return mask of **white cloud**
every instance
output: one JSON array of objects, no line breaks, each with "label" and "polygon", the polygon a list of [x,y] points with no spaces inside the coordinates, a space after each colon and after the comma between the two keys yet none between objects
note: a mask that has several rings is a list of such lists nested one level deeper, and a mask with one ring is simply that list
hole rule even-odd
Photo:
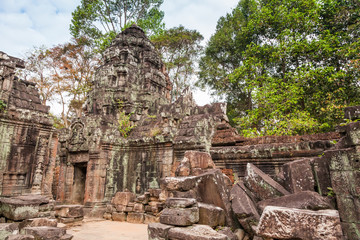
[{"label": "white cloud", "polygon": [[[71,20],[71,14],[80,3],[80,0],[0,0],[0,50],[17,57],[23,57],[24,53],[29,50],[34,46],[38,46],[45,45],[49,47],[61,43],[68,41],[71,37],[69,31],[69,27]],[[219,18],[230,12],[236,5],[239,0],[165,0],[161,8],[165,13],[164,21],[167,27],[173,27],[182,25],[190,29],[196,29],[205,37],[204,44],[215,31],[216,25]],[[209,94],[197,93],[195,97],[199,103],[204,104],[210,102]]]}]

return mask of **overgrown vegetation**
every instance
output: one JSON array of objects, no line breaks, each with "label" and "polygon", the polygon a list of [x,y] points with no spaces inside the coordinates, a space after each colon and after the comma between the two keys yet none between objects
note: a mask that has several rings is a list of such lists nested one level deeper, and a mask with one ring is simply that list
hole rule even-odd
[{"label": "overgrown vegetation", "polygon": [[131,121],[130,120],[132,113],[128,114],[127,115],[124,109],[124,104],[122,101],[118,101],[118,129],[122,137],[127,138],[129,135],[131,131],[136,125],[133,125]]},{"label": "overgrown vegetation", "polygon": [[7,106],[7,104],[2,100],[0,100],[0,113],[7,111],[5,110]]},{"label": "overgrown vegetation", "polygon": [[330,131],[343,120],[343,109],[347,106],[360,104],[360,85],[359,81],[360,71],[359,63],[360,49],[359,33],[360,29],[360,1],[327,0],[323,1],[311,0],[258,0],[241,0],[232,13],[221,18],[218,22],[216,33],[210,39],[200,63],[199,85],[208,86],[216,90],[217,94],[225,97],[228,102],[228,113],[233,125],[237,127],[242,135],[249,137],[267,135],[292,135]]}]

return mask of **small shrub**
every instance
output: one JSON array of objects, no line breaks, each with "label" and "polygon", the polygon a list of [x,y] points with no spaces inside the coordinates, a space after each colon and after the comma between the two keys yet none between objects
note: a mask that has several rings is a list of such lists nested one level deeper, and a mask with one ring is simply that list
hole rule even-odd
[{"label": "small shrub", "polygon": [[123,109],[123,103],[122,101],[118,101],[119,112],[118,125],[118,129],[121,135],[125,138],[129,137],[130,131],[136,126],[131,123],[130,118],[132,114],[133,113],[128,114],[127,115]]},{"label": "small shrub", "polygon": [[2,100],[0,100],[0,114],[2,112],[6,112],[6,110],[5,110],[7,106],[5,102]]}]

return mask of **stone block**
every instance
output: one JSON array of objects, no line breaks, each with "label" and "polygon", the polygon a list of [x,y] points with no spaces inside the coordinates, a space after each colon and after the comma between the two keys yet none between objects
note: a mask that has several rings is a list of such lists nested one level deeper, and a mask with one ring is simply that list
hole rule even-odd
[{"label": "stone block", "polygon": [[338,211],[334,210],[321,210],[319,211],[303,210],[292,208],[288,208],[269,206],[264,209],[259,222],[257,230],[257,235],[268,238],[283,239],[292,239],[290,238],[311,240],[320,239],[336,240],[342,238],[342,231]]},{"label": "stone block", "polygon": [[191,171],[191,167],[190,162],[188,158],[183,158],[183,159],[178,166],[175,171],[175,176],[190,176]]},{"label": "stone block", "polygon": [[18,234],[14,235],[10,235],[5,238],[5,240],[35,240],[35,237],[31,235],[23,235]]},{"label": "stone block", "polygon": [[132,223],[142,224],[144,221],[144,213],[130,212],[132,213],[128,213],[127,218],[127,222]]},{"label": "stone block", "polygon": [[345,119],[353,120],[360,119],[360,106],[350,106],[352,107],[347,107],[344,109],[345,115]]},{"label": "stone block", "polygon": [[189,227],[183,228],[176,227],[172,228],[168,231],[168,235],[169,239],[174,240],[185,240],[183,239],[190,240],[227,240],[228,238],[226,235],[219,233],[214,230],[209,226],[205,225],[194,225]]},{"label": "stone block", "polygon": [[351,240],[356,239],[360,239],[360,223],[348,223],[342,222],[341,225],[346,239]]},{"label": "stone block", "polygon": [[73,237],[74,236],[70,234],[66,234],[64,235],[59,239],[62,240],[71,240]]},{"label": "stone block", "polygon": [[198,197],[203,203],[212,204],[223,209],[224,209],[226,218],[226,224],[227,226],[235,228],[236,224],[233,219],[232,208],[231,210],[230,194],[230,190],[226,184],[224,176],[220,170],[216,169],[217,170],[209,170],[203,174],[198,176],[199,182],[197,187]]},{"label": "stone block", "polygon": [[312,168],[310,163],[310,159],[300,159],[302,160],[298,160],[287,163],[283,165],[284,186],[290,193],[295,193],[303,191],[314,191],[315,183]]},{"label": "stone block", "polygon": [[116,211],[116,207],[115,206],[111,204],[107,204],[106,207],[106,211],[107,213],[111,213]]},{"label": "stone block", "polygon": [[127,214],[122,212],[121,213],[115,212],[113,212],[112,215],[112,220],[115,221],[125,222],[127,217]]},{"label": "stone block", "polygon": [[61,217],[57,218],[57,221],[61,223],[67,224],[72,223],[81,222],[83,219],[83,217],[75,217],[77,218],[72,217],[68,217],[64,218]]},{"label": "stone block", "polygon": [[314,176],[315,184],[317,188],[317,191],[322,195],[326,195],[328,191],[328,187],[332,186],[330,175],[329,164],[329,159],[325,158],[325,156],[321,156],[323,157],[314,158],[311,160],[311,164],[314,170]]},{"label": "stone block", "polygon": [[34,239],[45,240],[60,240],[62,236],[63,236],[66,234],[66,230],[62,228],[52,227],[48,227],[42,226],[44,227],[25,227],[21,232],[25,234],[33,235],[36,238]]},{"label": "stone block", "polygon": [[217,232],[221,234],[226,235],[228,240],[238,240],[237,235],[230,229],[232,228],[226,227],[221,227]]},{"label": "stone block", "polygon": [[171,208],[186,208],[196,206],[197,202],[196,199],[190,198],[168,198],[165,203],[166,207]]},{"label": "stone block", "polygon": [[173,226],[163,224],[159,223],[150,223],[148,226],[148,236],[149,240],[157,240],[161,239],[167,240],[168,238],[168,232]]},{"label": "stone block", "polygon": [[336,197],[338,210],[341,218],[343,222],[347,222],[360,223],[360,197],[356,197],[349,195],[343,195],[337,194]]},{"label": "stone block", "polygon": [[147,204],[149,201],[150,197],[150,193],[148,192],[144,193],[144,194],[137,197],[136,200],[138,203]]},{"label": "stone block", "polygon": [[166,208],[161,212],[160,219],[160,223],[177,226],[189,226],[199,221],[199,210],[196,206],[191,208]]},{"label": "stone block", "polygon": [[257,198],[259,200],[263,200],[271,198],[279,197],[281,196],[290,194],[287,190],[262,171],[252,164],[248,163],[247,165],[244,183],[254,194]]},{"label": "stone block", "polygon": [[57,227],[57,221],[55,219],[41,218],[35,218],[37,219],[32,219],[31,224],[30,222],[29,227],[35,227],[44,226],[53,227]]},{"label": "stone block", "polygon": [[225,213],[223,209],[212,204],[198,203],[199,213],[199,222],[197,223],[204,225],[208,225],[212,227],[221,226],[225,225]]},{"label": "stone block", "polygon": [[150,196],[148,197],[159,198],[159,196],[162,190],[161,189],[157,189],[153,188],[152,189],[148,189]]},{"label": "stone block", "polygon": [[333,191],[337,194],[343,195],[347,195],[360,196],[360,187],[358,183],[360,182],[360,171],[331,171],[331,175],[332,187]]},{"label": "stone block", "polygon": [[144,224],[157,223],[161,222],[160,221],[160,217],[159,216],[155,216],[150,214],[144,214]]},{"label": "stone block", "polygon": [[35,202],[12,198],[4,198],[0,199],[0,211],[2,215],[9,219],[16,221],[24,220],[25,219],[34,218],[38,217],[39,213],[39,204]]},{"label": "stone block", "polygon": [[261,212],[268,206],[275,206],[291,208],[304,209],[313,210],[334,209],[329,200],[315,192],[307,191],[303,191],[305,192],[300,192],[293,194],[271,199],[264,200],[257,203],[257,205]]},{"label": "stone block", "polygon": [[247,189],[241,181],[232,187],[230,197],[231,202],[232,210],[235,216],[243,228],[249,233],[254,234],[253,227],[259,222],[260,216],[258,212],[255,204],[251,197],[246,193]]},{"label": "stone block", "polygon": [[56,217],[67,218],[79,218],[84,216],[83,206],[81,205],[59,205],[55,207],[55,215]]},{"label": "stone block", "polygon": [[130,202],[134,202],[136,197],[136,195],[134,193],[130,192],[117,192],[113,198],[112,200],[112,204],[117,205],[125,205],[125,206],[129,204]]},{"label": "stone block", "polygon": [[160,180],[160,184],[162,189],[164,189],[172,191],[187,191],[196,187],[198,178],[194,176],[190,176],[188,177],[167,177]]},{"label": "stone block", "polygon": [[330,165],[329,164],[330,171],[360,171],[360,152],[356,151],[356,149],[354,148],[347,148],[349,149],[333,150],[329,150],[325,152],[325,157],[330,160],[329,161]]},{"label": "stone block", "polygon": [[198,196],[198,192],[196,188],[194,189],[192,189],[188,191],[167,191],[168,193],[168,197],[177,198],[195,198],[195,200]]},{"label": "stone block", "polygon": [[104,219],[108,220],[112,220],[112,213],[106,212],[105,212],[103,216]]},{"label": "stone block", "polygon": [[6,237],[11,235],[17,232],[18,232],[18,224],[16,223],[1,223],[0,226],[0,239],[5,239]]},{"label": "stone block", "polygon": [[210,154],[205,152],[193,151],[186,151],[184,155],[184,160],[185,158],[189,159],[190,165],[192,169],[195,168],[207,169],[208,168],[215,168],[215,164],[213,162]]},{"label": "stone block", "polygon": [[126,211],[126,207],[128,206],[125,205],[115,205],[115,207],[116,211],[121,212],[122,212]]},{"label": "stone block", "polygon": [[145,209],[143,204],[141,203],[135,203],[134,206],[133,210],[135,211],[133,212],[137,212],[141,213],[145,212]]}]

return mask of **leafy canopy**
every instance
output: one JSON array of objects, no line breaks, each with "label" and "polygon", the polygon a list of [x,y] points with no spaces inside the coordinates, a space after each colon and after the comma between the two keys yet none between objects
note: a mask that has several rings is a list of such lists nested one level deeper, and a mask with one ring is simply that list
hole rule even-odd
[{"label": "leafy canopy", "polygon": [[135,23],[145,31],[147,35],[159,34],[164,28],[164,24],[162,21],[165,14],[159,8],[163,2],[163,0],[81,0],[81,3],[72,14],[73,17],[71,22],[70,29],[72,36],[76,38],[84,36],[91,40],[100,51],[104,50],[111,42],[111,40],[115,38],[116,34]]},{"label": "leafy canopy", "polygon": [[171,93],[172,97],[172,100],[176,100],[181,95],[184,90],[191,85],[191,79],[195,74],[195,64],[198,59],[198,55],[202,48],[200,44],[204,37],[197,31],[187,29],[180,25],[179,27],[176,27],[166,30],[159,34],[151,37],[153,43],[161,55],[173,84],[173,88]]},{"label": "leafy canopy", "polygon": [[208,85],[216,89],[218,94],[224,94],[229,102],[230,116],[243,135],[248,136],[271,135],[289,135],[320,132],[332,130],[343,119],[343,108],[347,106],[360,103],[359,80],[359,24],[359,9],[355,0],[351,6],[344,1],[330,0],[321,1],[311,0],[296,1],[292,0],[263,0],[257,1],[241,0],[238,6],[232,13],[219,20],[217,30],[210,40],[200,64],[200,84]]}]

